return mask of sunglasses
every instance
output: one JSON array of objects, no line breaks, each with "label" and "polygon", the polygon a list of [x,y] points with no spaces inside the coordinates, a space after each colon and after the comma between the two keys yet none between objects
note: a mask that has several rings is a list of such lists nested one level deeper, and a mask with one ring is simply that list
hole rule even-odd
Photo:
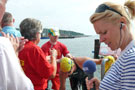
[{"label": "sunglasses", "polygon": [[107,10],[110,10],[117,13],[122,16],[123,16],[121,13],[110,7],[104,4],[100,4],[102,5],[99,5],[95,12],[95,13],[99,13],[103,12]]}]

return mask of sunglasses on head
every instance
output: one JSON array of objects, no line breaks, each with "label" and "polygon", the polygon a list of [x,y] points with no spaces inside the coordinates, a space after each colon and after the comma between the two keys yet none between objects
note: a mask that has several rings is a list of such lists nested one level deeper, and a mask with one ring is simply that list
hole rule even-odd
[{"label": "sunglasses on head", "polygon": [[95,12],[95,13],[99,13],[103,12],[107,10],[110,10],[117,13],[122,16],[123,16],[121,13],[110,7],[104,4],[100,4],[102,5],[99,5]]}]

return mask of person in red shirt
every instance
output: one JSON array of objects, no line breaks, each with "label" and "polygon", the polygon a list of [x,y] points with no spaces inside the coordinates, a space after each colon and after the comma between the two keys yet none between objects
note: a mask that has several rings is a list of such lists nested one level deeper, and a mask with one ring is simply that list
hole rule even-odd
[{"label": "person in red shirt", "polygon": [[38,20],[30,18],[27,18],[23,20],[20,25],[20,31],[22,35],[25,38],[29,40],[25,45],[22,51],[19,52],[19,58],[23,69],[26,75],[26,76],[30,78],[34,86],[34,89],[37,90],[45,90],[46,87],[47,89],[47,82],[48,78],[52,78],[55,77],[57,67],[56,60],[57,53],[55,49],[49,49],[50,54],[51,62],[49,63],[44,53],[40,47],[36,45],[39,43],[41,37],[42,27],[41,22]]},{"label": "person in red shirt", "polygon": [[45,55],[49,57],[50,55],[49,49],[56,49],[57,53],[57,72],[55,78],[50,79],[52,82],[52,89],[55,90],[59,90],[60,86],[59,71],[60,73],[60,60],[62,57],[62,55],[66,57],[72,58],[72,57],[67,48],[64,44],[58,41],[58,38],[60,34],[59,33],[59,29],[55,27],[56,28],[53,28],[49,29],[48,35],[50,39],[49,41],[42,45],[42,47],[41,47],[45,54]]}]

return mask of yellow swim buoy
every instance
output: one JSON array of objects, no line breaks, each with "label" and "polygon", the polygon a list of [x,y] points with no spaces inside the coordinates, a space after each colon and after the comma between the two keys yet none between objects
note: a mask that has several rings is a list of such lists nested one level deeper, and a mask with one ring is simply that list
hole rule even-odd
[{"label": "yellow swim buoy", "polygon": [[105,64],[105,73],[106,73],[115,61],[115,58],[112,56],[105,56],[104,59],[108,59]]}]

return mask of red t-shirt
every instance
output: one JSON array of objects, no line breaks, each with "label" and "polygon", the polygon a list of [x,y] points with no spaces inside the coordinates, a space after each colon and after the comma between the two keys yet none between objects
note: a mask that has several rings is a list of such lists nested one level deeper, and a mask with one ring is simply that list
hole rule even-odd
[{"label": "red t-shirt", "polygon": [[[52,48],[56,49],[57,51],[57,59],[61,59],[63,54],[63,56],[66,56],[69,52],[66,46],[60,42],[58,40],[55,45],[52,46],[49,40],[48,43],[47,41],[44,45],[43,44],[41,48],[47,57],[48,56],[50,55],[49,49]],[[59,76],[60,67],[60,63],[57,63],[57,74],[55,75]]]},{"label": "red t-shirt", "polygon": [[33,43],[33,42],[30,41],[26,43],[24,48],[19,54],[19,58],[21,62],[22,67],[25,73],[31,80],[34,86],[34,89],[37,90],[45,90],[43,89],[47,88],[47,80],[52,74],[54,70],[54,67],[50,64],[49,63],[46,59],[46,57],[44,53],[41,48]]}]

